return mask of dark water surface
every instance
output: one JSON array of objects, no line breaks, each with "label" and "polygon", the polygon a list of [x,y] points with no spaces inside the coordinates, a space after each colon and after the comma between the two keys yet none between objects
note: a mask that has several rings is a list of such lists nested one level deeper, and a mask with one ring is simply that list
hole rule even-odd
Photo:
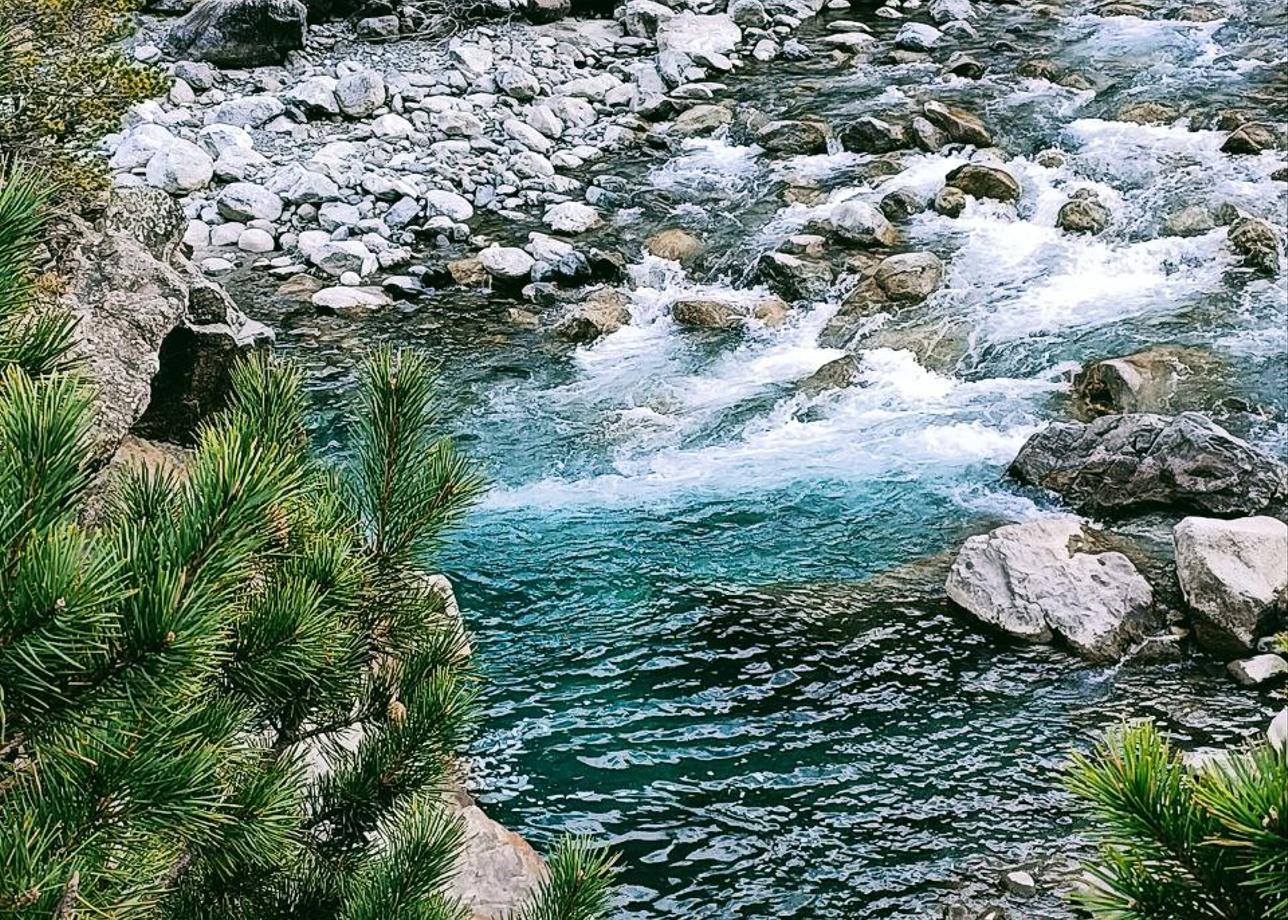
[{"label": "dark water surface", "polygon": [[[1095,16],[1068,5],[1058,15],[982,3],[976,52],[992,68],[981,82],[941,78],[935,65],[770,64],[733,79],[734,95],[776,114],[814,114],[838,124],[859,113],[902,115],[925,97],[961,102],[985,117],[1025,189],[1018,216],[976,202],[956,221],[927,212],[903,227],[908,248],[932,248],[949,266],[944,290],[922,307],[888,319],[886,330],[946,343],[935,359],[858,340],[864,386],[810,397],[794,384],[840,352],[817,344],[835,301],[797,309],[788,325],[735,338],[693,335],[668,319],[675,298],[739,286],[756,253],[802,226],[809,208],[783,205],[785,186],[815,184],[821,197],[875,199],[899,186],[932,194],[961,156],[906,153],[894,178],[870,180],[872,158],[843,154],[771,162],[753,148],[696,140],[675,159],[633,153],[601,166],[631,187],[608,233],[630,245],[661,225],[686,224],[720,253],[696,279],[652,258],[634,266],[633,324],[592,347],[572,349],[502,322],[503,303],[456,293],[361,323],[294,313],[277,318],[285,349],[308,362],[320,408],[319,437],[338,449],[357,349],[378,339],[421,345],[441,356],[453,427],[496,484],[445,557],[490,682],[487,729],[475,749],[481,795],[493,816],[542,845],[569,829],[610,840],[625,862],[622,918],[933,917],[952,893],[992,896],[999,868],[1065,850],[1077,827],[1057,780],[1068,753],[1123,717],[1154,716],[1185,745],[1225,744],[1265,725],[1273,700],[1234,688],[1214,663],[1087,665],[1057,649],[1020,646],[983,632],[948,609],[939,592],[952,549],[971,533],[1050,510],[1050,503],[1004,482],[1003,468],[1037,425],[1067,411],[1062,392],[1076,363],[1166,341],[1205,346],[1221,360],[1209,399],[1253,410],[1230,417],[1230,426],[1282,454],[1288,429],[1288,308],[1283,287],[1238,268],[1220,229],[1191,239],[1161,235],[1165,216],[1185,205],[1231,203],[1283,221],[1285,184],[1269,180],[1281,156],[1227,157],[1211,121],[1220,108],[1244,108],[1284,119],[1284,14],[1271,4],[1223,2],[1215,22]],[[1072,189],[1095,186],[1116,214],[1112,230],[1094,239],[1055,231],[1054,215]],[[1151,128],[1109,120],[1124,102],[1163,100],[1193,114],[1193,123]],[[1018,61],[1045,56],[1095,82],[1095,95],[1015,75]],[[1019,907],[1021,917],[1067,917],[1055,896]],[[1040,167],[1033,155],[1054,145],[1067,153],[1064,167]],[[1138,528],[1157,545],[1167,521]],[[898,26],[867,16],[884,38]],[[991,50],[1004,37],[1021,51]]]}]

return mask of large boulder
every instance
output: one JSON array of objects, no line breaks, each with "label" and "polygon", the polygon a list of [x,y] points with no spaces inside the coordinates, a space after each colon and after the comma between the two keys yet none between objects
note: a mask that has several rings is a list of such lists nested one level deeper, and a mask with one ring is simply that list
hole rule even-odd
[{"label": "large boulder", "polygon": [[1081,655],[1097,662],[1120,659],[1133,645],[1160,627],[1153,609],[1152,589],[1124,554],[1113,552],[1092,554],[1078,551],[1070,545],[1084,537],[1081,523],[1073,517],[1061,517],[1008,525],[966,541],[952,567],[945,586],[949,597],[980,620],[1028,642],[1049,642],[1058,636]]},{"label": "large boulder", "polygon": [[757,275],[771,290],[789,300],[819,299],[826,295],[833,280],[833,272],[826,262],[801,258],[784,252],[771,252],[762,254],[757,263]]},{"label": "large boulder", "polygon": [[933,125],[941,130],[954,142],[981,147],[992,146],[992,136],[979,118],[972,113],[960,108],[932,100],[925,103],[923,109],[926,119]]},{"label": "large boulder", "polygon": [[894,301],[913,303],[921,302],[938,289],[943,280],[943,262],[931,252],[910,252],[890,256],[877,265],[873,278],[885,296]]},{"label": "large boulder", "polygon": [[1261,516],[1232,520],[1186,517],[1173,530],[1178,581],[1193,618],[1197,642],[1208,650],[1230,659],[1256,650],[1256,639],[1273,631],[1288,597],[1288,525],[1274,518]]},{"label": "large boulder", "polygon": [[1245,265],[1271,275],[1278,273],[1281,264],[1278,238],[1272,226],[1265,221],[1257,218],[1243,216],[1234,221],[1228,229],[1227,238],[1231,247],[1241,258]]},{"label": "large boulder", "polygon": [[831,206],[824,218],[806,227],[808,232],[821,232],[845,243],[862,247],[890,247],[897,241],[897,232],[879,208],[860,200],[847,200]]},{"label": "large boulder", "polygon": [[494,920],[517,915],[545,877],[547,870],[539,855],[523,838],[487,816],[465,791],[458,790],[447,794],[447,814],[458,819],[463,827],[463,845],[446,888],[447,895],[465,906],[472,920]]},{"label": "large boulder", "polygon": [[728,14],[699,15],[686,11],[667,18],[657,26],[656,39],[659,51],[663,52],[670,51],[692,56],[696,54],[726,54],[733,51],[742,37],[742,30]]},{"label": "large boulder", "polygon": [[1180,383],[1213,366],[1214,358],[1210,353],[1182,346],[1167,345],[1153,347],[1140,352],[1094,362],[1086,366],[1073,378],[1073,393],[1081,409],[1091,415],[1126,412],[1161,412],[1171,408]]},{"label": "large boulder", "polygon": [[820,154],[827,152],[828,142],[828,130],[824,123],[812,120],[781,120],[767,123],[757,132],[756,143],[769,152],[787,156]]},{"label": "large boulder", "polygon": [[1006,202],[1017,202],[1021,194],[1021,186],[1012,175],[999,167],[976,163],[968,163],[955,168],[947,174],[945,181],[947,186],[956,188],[968,195],[978,198],[990,198]]},{"label": "large boulder", "polygon": [[1256,513],[1288,497],[1288,466],[1234,436],[1199,413],[1188,412],[1173,416],[1140,413],[1106,416],[1087,424],[1073,422],[1053,424],[1031,436],[1009,468],[1017,480],[1056,492],[1077,508],[1093,514],[1116,515],[1152,507],[1173,507],[1220,515]]},{"label": "large boulder", "polygon": [[574,307],[556,326],[556,334],[568,341],[579,344],[586,344],[606,335],[612,334],[631,321],[627,297],[620,291],[609,288],[599,288],[594,290],[584,302]]},{"label": "large boulder", "polygon": [[198,4],[172,27],[166,38],[167,49],[176,57],[197,61],[204,61],[221,67],[246,68],[281,64],[289,51],[303,49],[307,25],[307,10],[299,0],[201,0]]}]

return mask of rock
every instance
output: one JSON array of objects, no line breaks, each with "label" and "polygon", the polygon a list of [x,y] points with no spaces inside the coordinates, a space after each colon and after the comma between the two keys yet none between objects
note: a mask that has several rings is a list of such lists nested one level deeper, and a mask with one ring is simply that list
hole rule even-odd
[{"label": "rock", "polygon": [[464,197],[452,192],[440,190],[430,190],[425,196],[426,214],[431,217],[439,215],[445,216],[456,222],[466,222],[474,217],[474,208]]},{"label": "rock", "polygon": [[1174,106],[1154,101],[1144,101],[1127,104],[1120,109],[1117,116],[1118,120],[1147,125],[1163,125],[1170,124],[1180,118],[1180,112]]},{"label": "rock", "polygon": [[378,263],[375,256],[358,240],[340,240],[323,242],[306,250],[301,246],[310,263],[334,278],[340,278],[347,273],[352,272],[360,278],[375,271]]},{"label": "rock", "polygon": [[549,227],[557,232],[576,234],[586,232],[602,223],[601,217],[593,207],[577,202],[564,202],[549,206],[544,213],[543,220]]},{"label": "rock", "polygon": [[681,229],[672,228],[660,231],[647,239],[643,245],[644,250],[653,256],[686,264],[692,263],[705,252],[705,244],[695,236]]},{"label": "rock", "polygon": [[789,300],[815,299],[825,296],[833,279],[832,270],[826,263],[803,259],[781,252],[763,253],[757,262],[757,274],[772,290]]},{"label": "rock", "polygon": [[532,128],[548,138],[557,139],[563,135],[566,126],[547,105],[536,105],[527,114],[527,124]]},{"label": "rock", "polygon": [[1271,747],[1282,752],[1288,751],[1288,708],[1285,708],[1273,719],[1267,733],[1267,737]]},{"label": "rock", "polygon": [[1245,686],[1257,686],[1288,675],[1288,661],[1276,654],[1263,654],[1244,660],[1237,660],[1229,663],[1228,670],[1239,683]]},{"label": "rock", "polygon": [[855,152],[881,154],[907,147],[906,130],[902,127],[872,116],[862,116],[844,127],[839,133],[838,138],[844,150]]},{"label": "rock", "polygon": [[891,256],[883,260],[876,268],[874,279],[885,295],[894,301],[917,304],[936,291],[942,282],[943,274],[943,262],[930,252],[911,252]]},{"label": "rock", "polygon": [[201,0],[171,28],[165,40],[168,50],[173,56],[229,68],[248,68],[282,64],[287,52],[303,49],[307,27],[307,10],[299,0]]},{"label": "rock", "polygon": [[690,137],[708,134],[732,122],[733,113],[723,105],[696,105],[681,113],[669,126],[668,133],[680,137]]},{"label": "rock", "polygon": [[1190,608],[1197,642],[1207,650],[1229,658],[1255,651],[1257,638],[1271,632],[1288,596],[1288,525],[1274,518],[1260,516],[1233,520],[1186,517],[1173,530],[1177,575],[1186,604]]},{"label": "rock", "polygon": [[363,18],[356,23],[355,32],[359,38],[378,41],[396,39],[400,33],[400,23],[397,15],[384,15]]},{"label": "rock", "polygon": [[1170,215],[1164,225],[1164,232],[1169,235],[1187,237],[1203,235],[1215,228],[1216,224],[1213,214],[1208,208],[1198,205],[1192,205]]},{"label": "rock", "polygon": [[948,173],[945,180],[946,184],[978,199],[990,198],[1005,202],[1016,202],[1020,198],[1021,188],[1018,182],[1007,172],[998,167],[975,163],[967,163],[956,168]]},{"label": "rock", "polygon": [[378,138],[395,138],[408,137],[415,133],[415,129],[411,122],[396,113],[386,113],[373,120],[371,124],[372,133]]},{"label": "rock", "polygon": [[197,144],[211,156],[217,159],[230,151],[244,152],[253,150],[253,140],[245,129],[233,125],[223,124],[213,124],[202,128],[197,135]]},{"label": "rock", "polygon": [[675,12],[669,7],[654,0],[627,0],[624,12],[624,27],[627,34],[641,38],[652,38],[657,32],[660,25],[674,16]]},{"label": "rock", "polygon": [[454,283],[468,287],[477,287],[486,284],[490,276],[478,258],[466,258],[447,262],[446,268]]},{"label": "rock", "polygon": [[279,219],[283,211],[283,203],[280,197],[261,186],[250,183],[236,182],[225,187],[220,193],[216,201],[219,214],[227,220],[236,221],[265,220],[272,222]]},{"label": "rock", "polygon": [[444,892],[453,902],[465,905],[467,915],[477,920],[498,920],[518,914],[546,876],[546,870],[539,856],[522,838],[491,819],[462,790],[447,794],[447,815],[462,821],[464,842],[452,871],[448,873]]},{"label": "rock", "polygon": [[176,138],[156,152],[148,161],[146,169],[146,180],[148,185],[178,195],[202,189],[208,185],[213,176],[214,161],[198,146],[190,142]]},{"label": "rock", "polygon": [[674,302],[671,309],[671,315],[677,324],[690,327],[725,330],[737,328],[741,323],[742,315],[736,306],[727,302],[708,300],[691,299]]},{"label": "rock", "polygon": [[910,122],[908,126],[908,134],[915,146],[922,150],[929,152],[937,152],[949,142],[946,134],[922,115],[917,115]]},{"label": "rock", "polygon": [[520,101],[529,101],[535,98],[540,92],[540,86],[535,76],[526,70],[513,65],[504,65],[496,69],[495,80],[498,88],[506,94]]},{"label": "rock", "polygon": [[987,70],[986,66],[973,56],[962,52],[955,52],[945,64],[945,71],[953,75],[975,80],[982,78]]},{"label": "rock", "polygon": [[1232,132],[1226,139],[1221,148],[1222,152],[1233,154],[1254,155],[1275,147],[1276,139],[1274,132],[1266,126],[1255,123],[1250,123],[1241,126]]},{"label": "rock", "polygon": [[543,154],[549,152],[553,146],[550,140],[533,128],[516,118],[505,119],[502,125],[504,131],[510,136],[529,149]]},{"label": "rock", "polygon": [[891,221],[903,220],[915,214],[925,210],[926,204],[912,189],[897,189],[883,196],[880,203],[880,208],[883,214]]},{"label": "rock", "polygon": [[238,248],[243,251],[257,254],[270,252],[275,249],[275,242],[272,235],[263,230],[255,228],[248,228],[239,235],[237,243]]},{"label": "rock", "polygon": [[897,232],[879,209],[865,202],[854,199],[850,199],[831,206],[825,218],[817,222],[818,228],[827,234],[850,244],[865,247],[889,247],[897,241]]},{"label": "rock", "polygon": [[1116,661],[1155,627],[1152,589],[1124,554],[1113,552],[1090,554],[1072,550],[1069,542],[1083,538],[1082,524],[1073,517],[1059,517],[1008,525],[966,541],[952,566],[946,585],[947,596],[979,619],[1027,642],[1048,642],[1058,635],[1083,657],[1098,661]]},{"label": "rock", "polygon": [[1077,508],[1093,514],[1119,514],[1157,506],[1183,508],[1222,515],[1255,513],[1288,496],[1288,466],[1235,437],[1199,413],[1186,412],[1176,416],[1137,413],[1104,417],[1087,424],[1073,422],[1053,424],[1029,437],[1008,472],[1019,481],[1055,491]]},{"label": "rock", "polygon": [[975,17],[975,12],[970,0],[932,0],[927,9],[931,18],[938,26],[954,21],[969,21]]},{"label": "rock", "polygon": [[523,15],[530,21],[537,24],[545,24],[555,22],[568,16],[571,11],[571,0],[528,0],[522,7]]},{"label": "rock", "polygon": [[490,74],[493,70],[495,58],[492,51],[477,44],[468,43],[461,39],[453,39],[449,44],[449,52],[454,61],[459,64],[467,76],[480,77]]},{"label": "rock", "polygon": [[285,106],[275,95],[259,94],[230,99],[216,107],[208,117],[208,121],[214,124],[232,125],[244,128],[257,128],[285,113]]},{"label": "rock", "polygon": [[311,301],[312,296],[326,286],[323,281],[307,274],[300,273],[290,276],[276,291],[277,296],[292,301]]},{"label": "rock", "polygon": [[340,286],[321,289],[312,295],[311,302],[320,312],[330,314],[348,317],[360,316],[373,310],[392,304],[391,298],[378,288]]},{"label": "rock", "polygon": [[991,146],[993,142],[990,133],[977,116],[960,108],[935,101],[927,101],[923,107],[924,116],[930,123],[942,130],[954,142],[981,147]]},{"label": "rock", "polygon": [[824,364],[808,377],[801,381],[800,387],[807,395],[816,395],[828,390],[845,388],[855,385],[861,378],[860,365],[852,354],[847,354]]},{"label": "rock", "polygon": [[568,341],[581,344],[589,343],[605,335],[611,334],[630,322],[631,317],[626,298],[622,292],[607,288],[600,288],[593,292],[587,300],[570,311],[555,328],[556,334]]},{"label": "rock", "polygon": [[1074,197],[1064,203],[1057,214],[1056,226],[1068,232],[1096,235],[1107,229],[1111,220],[1111,211],[1095,197]]},{"label": "rock", "polygon": [[730,0],[727,6],[727,13],[736,24],[745,28],[762,28],[768,23],[769,17],[763,4],[758,0]]},{"label": "rock", "polygon": [[491,278],[505,282],[512,282],[527,278],[534,264],[533,258],[520,248],[512,247],[491,246],[479,252],[478,259]]},{"label": "rock", "polygon": [[1126,412],[1161,412],[1169,409],[1180,380],[1212,365],[1212,356],[1194,349],[1177,346],[1158,346],[1140,352],[1095,362],[1086,366],[1073,378],[1073,395],[1089,414],[1098,415]]},{"label": "rock", "polygon": [[966,193],[960,189],[952,186],[945,186],[939,190],[932,202],[933,209],[940,214],[952,218],[959,216],[965,209],[967,202]]},{"label": "rock", "polygon": [[335,87],[335,95],[340,111],[346,116],[358,119],[368,117],[385,103],[387,93],[385,83],[381,75],[369,70],[359,70],[340,79]]},{"label": "rock", "polygon": [[309,78],[292,86],[282,94],[282,98],[287,104],[297,107],[308,116],[334,116],[340,114],[340,108],[336,96],[338,82],[335,78],[323,75]]},{"label": "rock", "polygon": [[145,166],[155,154],[175,141],[173,135],[163,126],[146,122],[129,130],[113,153],[109,163],[111,170],[125,171]]},{"label": "rock", "polygon": [[669,51],[692,55],[699,52],[725,54],[733,51],[742,39],[742,30],[728,14],[698,15],[685,11],[674,15],[660,24],[657,30],[656,38],[659,51]]},{"label": "rock", "polygon": [[1005,874],[1003,878],[1003,885],[1011,893],[1021,897],[1028,898],[1034,897],[1037,892],[1037,887],[1032,875],[1028,872],[1023,870],[1015,870]]},{"label": "rock", "polygon": [[826,153],[828,134],[826,125],[820,122],[804,120],[782,120],[770,122],[757,131],[756,143],[769,152],[788,156]]},{"label": "rock", "polygon": [[1241,256],[1244,264],[1267,274],[1277,274],[1280,268],[1279,242],[1274,229],[1265,221],[1251,217],[1240,217],[1231,224],[1228,231],[1227,238],[1232,249]]},{"label": "rock", "polygon": [[895,38],[895,46],[901,49],[919,52],[927,52],[938,46],[943,34],[937,29],[927,24],[908,22],[901,27]]},{"label": "rock", "polygon": [[336,183],[323,173],[309,170],[297,162],[289,164],[276,172],[265,184],[265,190],[292,204],[319,204],[340,198],[340,190]]}]

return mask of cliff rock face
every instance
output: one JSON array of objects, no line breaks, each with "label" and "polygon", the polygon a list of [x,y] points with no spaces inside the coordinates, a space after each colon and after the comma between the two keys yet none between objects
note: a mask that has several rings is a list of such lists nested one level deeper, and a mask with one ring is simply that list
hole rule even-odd
[{"label": "cliff rock face", "polygon": [[[246,319],[220,290],[206,283],[182,254],[181,241],[187,222],[181,209],[169,195],[157,189],[133,188],[116,191],[97,225],[73,219],[69,240],[56,255],[56,266],[66,285],[62,303],[78,320],[74,353],[82,360],[82,371],[97,388],[96,439],[99,454],[106,458],[152,406],[173,406],[161,421],[147,427],[149,436],[184,441],[207,413],[222,404],[231,361],[244,350],[272,341],[269,329]],[[176,348],[175,341],[199,340]]]}]

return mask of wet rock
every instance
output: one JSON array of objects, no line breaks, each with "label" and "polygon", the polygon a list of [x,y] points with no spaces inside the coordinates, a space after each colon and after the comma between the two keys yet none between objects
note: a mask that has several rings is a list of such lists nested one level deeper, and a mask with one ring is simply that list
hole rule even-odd
[{"label": "wet rock", "polygon": [[557,232],[572,234],[583,233],[598,226],[602,221],[598,212],[590,206],[577,202],[564,202],[548,207],[543,216],[544,223]]},{"label": "wet rock", "polygon": [[823,365],[808,377],[801,381],[800,387],[805,394],[814,395],[830,390],[846,388],[857,384],[861,378],[860,367],[855,357],[850,354],[846,354]]},{"label": "wet rock", "polygon": [[1257,218],[1240,217],[1230,225],[1227,238],[1232,249],[1241,256],[1244,264],[1267,274],[1277,274],[1280,268],[1279,242],[1276,233],[1269,223]]},{"label": "wet rock", "polygon": [[1029,872],[1022,870],[1015,870],[1005,874],[1002,881],[1005,888],[1011,893],[1020,897],[1029,898],[1034,897],[1037,893],[1037,886],[1033,877]]},{"label": "wet rock", "polygon": [[1228,666],[1228,670],[1238,683],[1251,687],[1269,683],[1288,676],[1288,661],[1276,654],[1261,654],[1248,659],[1232,661]]},{"label": "wet rock", "polygon": [[1005,202],[1017,202],[1021,194],[1021,187],[1016,179],[1002,168],[976,163],[967,163],[956,168],[949,172],[945,180],[946,184],[978,199],[990,198]]},{"label": "wet rock", "polygon": [[981,147],[991,146],[993,142],[991,135],[977,116],[958,107],[948,105],[935,101],[927,101],[923,107],[924,115],[931,123],[943,131],[954,142]]},{"label": "wet rock", "polygon": [[848,151],[863,153],[885,153],[907,147],[907,139],[905,129],[900,125],[894,124],[872,116],[863,116],[848,124],[839,131],[838,138],[843,148]]},{"label": "wet rock", "polygon": [[928,152],[936,152],[948,143],[947,134],[923,116],[918,115],[911,120],[908,127],[908,135],[917,148]]},{"label": "wet rock", "polygon": [[1113,217],[1109,208],[1093,195],[1074,197],[1064,203],[1057,214],[1056,226],[1068,232],[1092,235],[1097,235],[1107,229]]},{"label": "wet rock", "polygon": [[767,123],[757,134],[756,142],[768,152],[786,156],[821,154],[827,152],[827,126],[820,122],[804,120],[781,120]]},{"label": "wet rock", "polygon": [[959,188],[952,186],[945,186],[939,190],[932,202],[933,209],[940,214],[952,218],[959,216],[965,209],[967,202],[966,193]]},{"label": "wet rock", "polygon": [[307,9],[297,0],[201,0],[169,30],[165,42],[172,56],[229,68],[248,68],[281,64],[288,52],[303,49],[307,26]]},{"label": "wet rock", "polygon": [[1261,516],[1232,520],[1186,517],[1173,528],[1177,576],[1194,624],[1196,640],[1205,649],[1228,658],[1255,652],[1257,639],[1273,631],[1288,599],[1288,525],[1274,518]]},{"label": "wet rock", "polygon": [[589,343],[605,335],[611,334],[630,322],[631,317],[626,296],[617,290],[602,288],[593,292],[585,302],[574,307],[555,328],[556,334],[567,341],[580,344]]},{"label": "wet rock", "polygon": [[925,210],[926,202],[911,189],[897,189],[883,196],[880,203],[880,208],[883,214],[891,221],[903,220],[915,214]]},{"label": "wet rock", "polygon": [[1255,513],[1288,496],[1288,466],[1235,437],[1199,413],[1188,412],[1173,416],[1138,413],[1103,417],[1088,424],[1056,423],[1030,437],[1011,466],[1008,472],[1019,481],[1055,491],[1077,508],[1092,514],[1121,514],[1157,506],[1183,508],[1222,515]]},{"label": "wet rock", "polygon": [[447,272],[455,284],[466,287],[478,287],[486,284],[490,275],[480,258],[473,257],[449,261],[446,265]]},{"label": "wet rock", "polygon": [[1139,352],[1095,362],[1086,366],[1073,378],[1074,397],[1087,413],[1095,415],[1128,412],[1157,412],[1170,410],[1180,381],[1212,367],[1213,359],[1210,354],[1196,349],[1179,346],[1159,346]]},{"label": "wet rock", "polygon": [[505,282],[516,282],[527,278],[533,267],[535,260],[522,249],[515,247],[503,247],[494,245],[479,252],[477,258],[488,275],[494,279]]},{"label": "wet rock", "polygon": [[1155,101],[1142,101],[1128,104],[1119,109],[1117,116],[1118,120],[1145,125],[1166,125],[1175,122],[1181,114],[1177,108],[1171,105]]},{"label": "wet rock", "polygon": [[667,133],[679,137],[693,137],[709,134],[733,121],[733,113],[726,106],[704,104],[695,106],[681,113],[667,128]]},{"label": "wet rock", "polygon": [[1264,125],[1253,123],[1242,126],[1233,131],[1226,139],[1221,148],[1222,152],[1240,155],[1254,155],[1276,147],[1276,138],[1274,132]]},{"label": "wet rock", "polygon": [[979,79],[983,77],[987,69],[981,62],[971,55],[961,52],[955,52],[945,64],[945,71],[950,74],[968,79]]},{"label": "wet rock", "polygon": [[686,264],[692,263],[705,252],[705,244],[694,235],[677,227],[660,231],[647,239],[643,245],[644,250],[656,257]]},{"label": "wet rock", "polygon": [[934,27],[923,23],[908,22],[904,24],[900,29],[895,38],[895,48],[917,52],[928,52],[935,48],[942,38],[942,33]]},{"label": "wet rock", "polygon": [[1186,237],[1199,236],[1211,231],[1215,228],[1216,222],[1210,209],[1204,206],[1192,205],[1170,215],[1164,225],[1164,232],[1168,235]]},{"label": "wet rock", "polygon": [[827,293],[833,279],[832,269],[826,263],[804,259],[781,252],[764,253],[757,262],[757,273],[759,278],[778,294],[789,300],[799,300],[819,298]]},{"label": "wet rock", "polygon": [[764,298],[750,306],[715,300],[691,299],[678,301],[672,305],[672,317],[679,325],[700,328],[727,330],[740,328],[748,317],[752,318],[770,326],[778,325],[786,319],[787,305],[777,297]]},{"label": "wet rock", "polygon": [[897,233],[883,213],[877,208],[865,202],[852,199],[831,206],[824,218],[807,226],[807,232],[820,232],[848,244],[864,247],[889,247],[897,241]]},{"label": "wet rock", "polygon": [[1081,522],[1074,517],[1059,517],[1008,525],[966,541],[953,564],[945,588],[949,597],[980,620],[1028,642],[1049,642],[1058,636],[1082,656],[1098,662],[1120,659],[1136,642],[1157,629],[1152,590],[1126,556],[1116,552],[1092,554],[1072,551],[1070,543],[1084,538]]},{"label": "wet rock", "polygon": [[311,303],[322,313],[350,318],[359,317],[374,310],[390,305],[392,301],[390,297],[378,288],[339,286],[321,289],[312,295]]},{"label": "wet rock", "polygon": [[937,290],[942,282],[943,274],[943,262],[930,252],[911,252],[898,254],[884,259],[877,267],[873,277],[885,296],[894,301],[905,303],[919,303]]}]

